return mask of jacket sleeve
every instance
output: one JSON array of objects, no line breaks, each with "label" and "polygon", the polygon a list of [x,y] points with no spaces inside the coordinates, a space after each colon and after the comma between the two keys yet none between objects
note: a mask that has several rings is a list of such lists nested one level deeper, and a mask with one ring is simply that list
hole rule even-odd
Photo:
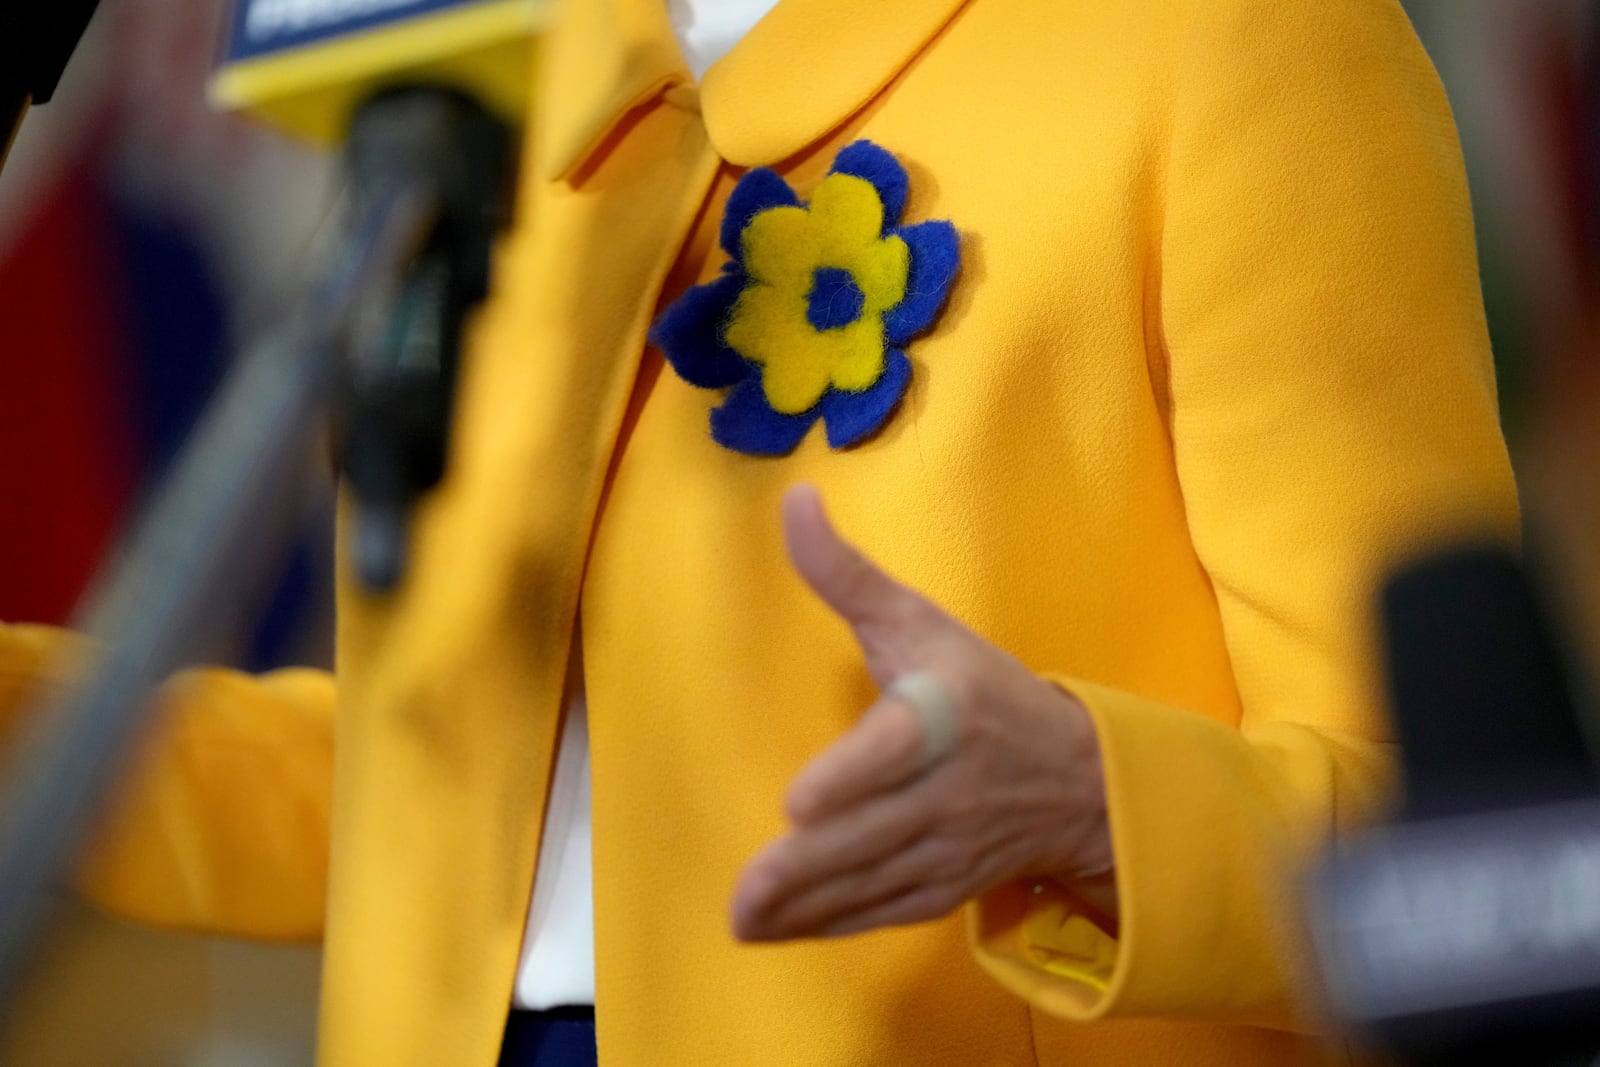
[{"label": "jacket sleeve", "polygon": [[[93,904],[127,918],[174,927],[240,936],[308,940],[321,935],[325,899],[332,775],[333,679],[323,671],[285,670],[257,677],[214,668],[179,673],[158,691],[154,723],[108,803],[106,815],[84,855],[75,886]],[[25,704],[68,679],[72,657],[85,654],[79,637],[43,626],[0,626],[0,743],[15,736]]]},{"label": "jacket sleeve", "polygon": [[1386,570],[1439,538],[1516,540],[1517,504],[1497,411],[1465,178],[1452,117],[1434,71],[1396,0],[1200,2],[1174,85],[1158,224],[1160,273],[1151,328],[1152,379],[1164,401],[1193,544],[1213,584],[1243,712],[1237,727],[1078,678],[1053,679],[1087,706],[1102,746],[1121,918],[1115,933],[1103,932],[1059,885],[1007,885],[972,904],[967,917],[979,960],[1004,983],[1048,1012],[1081,1021],[1110,1016],[1161,1016],[1300,1028],[1316,989],[1301,938],[1296,873],[1333,832],[1381,811],[1393,779],[1374,606]]}]

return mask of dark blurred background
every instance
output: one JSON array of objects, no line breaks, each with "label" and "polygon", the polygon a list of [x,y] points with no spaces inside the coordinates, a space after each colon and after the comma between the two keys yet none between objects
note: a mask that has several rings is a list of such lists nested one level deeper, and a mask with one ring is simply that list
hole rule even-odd
[{"label": "dark blurred background", "polygon": [[[332,168],[328,160],[252,123],[216,113],[206,103],[206,84],[216,55],[225,5],[218,0],[103,0],[53,102],[29,115],[0,184],[0,435],[0,619],[63,623],[120,530],[179,446],[239,346],[282,308],[311,234],[330,207]],[[164,933],[113,921],[80,908],[53,938],[0,1043],[0,1063],[10,1067],[275,1067],[311,1063],[318,955],[314,946],[271,946]],[[331,504],[325,484],[279,516],[292,547],[274,580],[193,652],[197,658],[259,669],[284,663],[331,663]]]},{"label": "dark blurred background", "polygon": [[1407,0],[1406,5],[1446,84],[1458,120],[1473,192],[1486,303],[1499,371],[1503,413],[1521,484],[1533,544],[1548,566],[1550,593],[1562,602],[1577,651],[1592,663],[1600,659],[1600,436],[1600,76],[1600,5],[1590,0]]},{"label": "dark blurred background", "polygon": [[[104,0],[54,103],[30,116],[0,183],[0,459],[0,620],[63,623],[119,530],[178,446],[237,347],[281,307],[311,233],[330,206],[331,161],[248,122],[211,111],[204,95],[224,13],[218,0]],[[1535,543],[1544,557],[1580,657],[1600,663],[1600,78],[1600,7],[1591,0],[1407,0],[1456,108],[1474,194],[1485,292],[1500,373],[1503,407]],[[158,933],[78,911],[56,939],[0,1054],[7,1067],[276,1066],[310,1062],[317,962],[315,947],[261,945]],[[331,657],[329,488],[316,485],[280,518],[292,545],[278,574],[196,653],[255,670],[288,663],[327,664]]]}]

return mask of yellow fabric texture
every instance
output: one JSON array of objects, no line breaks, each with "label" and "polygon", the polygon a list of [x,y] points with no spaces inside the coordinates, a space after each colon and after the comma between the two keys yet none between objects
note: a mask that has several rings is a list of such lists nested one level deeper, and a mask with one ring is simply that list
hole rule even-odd
[{"label": "yellow fabric texture", "polygon": [[[1515,495],[1498,425],[1460,152],[1442,89],[1395,0],[874,0],[785,0],[693,89],[658,0],[569,2],[550,37],[519,214],[466,370],[452,474],[419,513],[411,575],[388,600],[342,585],[321,1059],[329,1067],[492,1065],[510,999],[572,639],[581,612],[592,751],[597,990],[602,1064],[1263,1066],[1317,1061],[1304,1004],[1311,988],[1294,912],[1293,870],[1332,832],[1371,816],[1387,795],[1391,767],[1370,599],[1385,568],[1438,537],[1515,537]],[[1122,918],[1113,938],[1061,886],[1004,885],[950,920],[833,942],[747,947],[731,940],[725,910],[739,867],[784,827],[779,797],[797,769],[852,725],[875,694],[851,637],[786,567],[777,515],[785,486],[815,481],[843,532],[887,568],[1086,703],[1103,745]],[[911,172],[910,219],[951,218],[962,232],[963,271],[936,328],[907,347],[916,372],[902,407],[874,439],[835,453],[815,429],[791,457],[764,460],[720,449],[704,431],[716,394],[681,383],[643,341],[658,308],[721,268],[716,226],[740,167],[772,164],[805,199],[819,188],[837,149],[863,137],[892,150]],[[171,901],[207,901],[196,920],[278,932],[297,926],[298,897],[270,916],[257,896],[190,892],[242,857],[243,844],[190,837],[217,850],[149,873],[132,847],[96,881],[101,899],[182,922]],[[294,759],[334,700],[325,687],[198,674],[181,703]],[[244,807],[227,775],[195,774],[170,788],[160,772],[135,783],[130,806],[192,788],[184,819]],[[326,840],[311,818],[273,821],[285,877],[313,871]]]}]

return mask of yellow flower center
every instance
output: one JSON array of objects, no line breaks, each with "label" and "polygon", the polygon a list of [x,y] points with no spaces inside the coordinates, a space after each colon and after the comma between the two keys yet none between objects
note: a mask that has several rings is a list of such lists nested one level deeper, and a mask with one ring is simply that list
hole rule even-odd
[{"label": "yellow flower center", "polygon": [[[899,236],[882,237],[883,207],[872,183],[852,175],[832,174],[819,185],[808,208],[779,206],[756,215],[742,234],[745,263],[752,280],[734,306],[723,337],[732,348],[762,368],[762,383],[769,404],[779,413],[798,414],[813,408],[830,386],[851,393],[869,389],[883,373],[886,352],[882,315],[904,299],[909,269],[910,250]],[[861,314],[846,325],[819,330],[808,317],[808,302],[818,270],[830,269],[847,272],[862,296]]]}]

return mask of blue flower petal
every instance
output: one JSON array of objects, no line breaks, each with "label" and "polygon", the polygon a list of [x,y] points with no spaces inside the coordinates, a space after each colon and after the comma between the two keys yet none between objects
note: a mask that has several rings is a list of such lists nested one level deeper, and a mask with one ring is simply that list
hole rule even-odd
[{"label": "blue flower petal", "polygon": [[784,456],[793,451],[803,439],[816,417],[815,409],[798,415],[786,415],[774,411],[768,403],[759,376],[752,376],[734,387],[723,404],[711,411],[710,418],[713,439],[724,447],[748,454],[764,456]]},{"label": "blue flower petal", "polygon": [[856,444],[879,429],[902,399],[912,375],[912,366],[906,354],[898,349],[891,349],[886,355],[885,369],[877,382],[861,393],[831,389],[819,404],[826,427],[827,439],[831,448],[840,449]]},{"label": "blue flower petal", "polygon": [[904,168],[890,152],[869,141],[858,141],[842,149],[837,156],[830,172],[855,176],[870,182],[877,191],[884,208],[883,227],[885,234],[897,224],[905,207],[909,192],[909,178]]},{"label": "blue flower petal", "polygon": [[702,388],[724,388],[751,376],[755,369],[723,341],[723,326],[748,279],[741,273],[724,273],[711,283],[691,288],[663,312],[651,329],[650,342],[659,348],[679,375],[690,384]]},{"label": "blue flower petal", "polygon": [[911,254],[906,293],[903,299],[885,314],[883,319],[887,341],[892,345],[902,345],[931,324],[945,301],[960,265],[959,237],[950,221],[927,221],[900,229],[896,232],[908,244]]},{"label": "blue flower petal", "polygon": [[784,179],[770,168],[757,168],[746,173],[735,186],[726,206],[720,232],[720,243],[725,252],[737,262],[743,263],[742,233],[754,216],[771,208],[783,206],[798,206],[799,199]]}]

